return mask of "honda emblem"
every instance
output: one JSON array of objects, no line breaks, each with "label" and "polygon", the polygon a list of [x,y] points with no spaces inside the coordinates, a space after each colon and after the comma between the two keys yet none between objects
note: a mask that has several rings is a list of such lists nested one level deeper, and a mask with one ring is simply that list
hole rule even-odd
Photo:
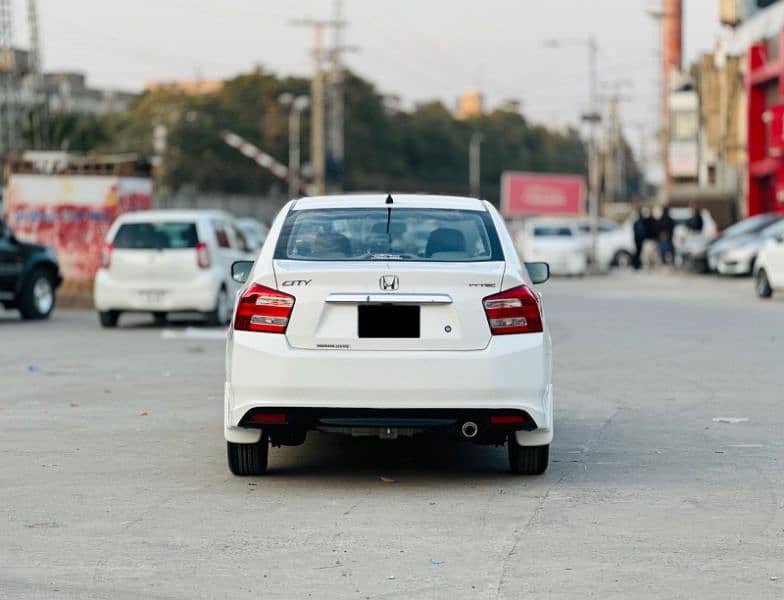
[{"label": "honda emblem", "polygon": [[384,291],[393,291],[399,289],[399,278],[395,275],[386,275],[381,277],[379,281],[380,289]]}]

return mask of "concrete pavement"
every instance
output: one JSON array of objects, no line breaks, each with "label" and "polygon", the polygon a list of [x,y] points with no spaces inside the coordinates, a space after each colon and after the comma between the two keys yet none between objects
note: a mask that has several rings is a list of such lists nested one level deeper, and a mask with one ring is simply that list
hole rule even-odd
[{"label": "concrete pavement", "polygon": [[[60,310],[49,323],[22,323],[0,312],[0,598],[713,598],[780,598],[784,596],[784,410],[783,393],[784,299],[757,301],[749,281],[628,272],[608,277],[549,281],[542,289],[555,340],[556,433],[550,470],[541,478],[520,478],[507,474],[505,450],[455,442],[444,446],[422,441],[356,440],[312,434],[304,447],[272,449],[270,475],[243,480],[228,474],[222,438],[222,342],[181,336],[169,339],[139,316],[114,331],[100,330],[95,314]],[[714,422],[723,417],[749,419],[738,423]]]}]

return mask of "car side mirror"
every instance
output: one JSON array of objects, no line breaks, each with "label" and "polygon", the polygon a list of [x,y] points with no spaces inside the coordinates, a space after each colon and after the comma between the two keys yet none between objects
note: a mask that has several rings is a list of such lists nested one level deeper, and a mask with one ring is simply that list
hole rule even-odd
[{"label": "car side mirror", "polygon": [[782,233],[775,236],[776,241],[779,243],[784,243],[784,233]]},{"label": "car side mirror", "polygon": [[249,277],[254,265],[254,261],[242,260],[233,262],[231,266],[231,273],[233,281],[240,283],[245,283]]},{"label": "car side mirror", "polygon": [[533,283],[538,284],[546,282],[550,277],[550,268],[548,263],[544,262],[526,262],[525,266]]}]

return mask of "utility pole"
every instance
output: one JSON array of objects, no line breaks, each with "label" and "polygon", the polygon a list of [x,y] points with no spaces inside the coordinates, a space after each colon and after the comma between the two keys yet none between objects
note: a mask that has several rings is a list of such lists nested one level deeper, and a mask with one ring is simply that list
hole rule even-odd
[{"label": "utility pole", "polygon": [[323,68],[324,56],[323,38],[324,30],[333,21],[306,18],[292,21],[291,25],[312,27],[314,36],[314,45],[312,52],[315,62],[315,69],[311,85],[311,163],[313,174],[313,187],[316,194],[324,194],[326,190],[325,182],[326,178],[325,118],[325,97]]},{"label": "utility pole", "polygon": [[598,152],[597,126],[601,121],[601,116],[598,105],[598,56],[599,48],[594,36],[584,39],[547,40],[544,44],[548,48],[560,48],[574,46],[585,47],[588,51],[588,71],[589,99],[590,105],[588,111],[581,116],[581,120],[589,124],[588,155],[588,200],[590,220],[591,258],[593,271],[597,269],[597,259],[598,215],[599,211],[598,200],[599,167]]},{"label": "utility pole", "polygon": [[482,134],[478,132],[474,132],[471,137],[469,147],[469,182],[470,196],[478,199],[480,195],[481,175],[481,144],[483,140]]},{"label": "utility pole", "polygon": [[17,98],[18,86],[17,69],[13,44],[13,27],[12,0],[0,0],[0,155],[5,155],[17,149],[18,131],[18,105]]},{"label": "utility pole", "polygon": [[[314,32],[314,48],[312,52],[316,63],[315,73],[312,81],[311,98],[312,102],[311,115],[311,161],[314,174],[314,187],[320,194],[326,191],[326,174],[327,156],[333,175],[336,175],[333,187],[340,189],[340,175],[342,171],[345,157],[344,134],[344,90],[342,53],[356,51],[355,47],[344,45],[342,41],[342,31],[349,23],[342,18],[343,0],[334,0],[334,15],[332,19],[316,19],[308,18],[292,21],[293,25],[311,27]],[[333,31],[332,47],[325,51],[323,35],[327,27]],[[327,59],[330,64],[328,90],[325,85],[324,64]]]},{"label": "utility pole", "polygon": [[289,163],[288,170],[289,192],[289,199],[299,197],[302,185],[300,173],[300,165],[301,161],[300,156],[300,132],[301,114],[310,105],[310,98],[307,96],[299,96],[295,98],[291,93],[284,93],[279,98],[279,102],[285,106],[290,107],[289,118]]}]

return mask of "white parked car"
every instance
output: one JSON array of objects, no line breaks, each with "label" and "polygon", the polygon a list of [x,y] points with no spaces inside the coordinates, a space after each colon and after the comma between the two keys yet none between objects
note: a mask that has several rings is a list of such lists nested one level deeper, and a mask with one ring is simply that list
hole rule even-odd
[{"label": "white parked car", "polygon": [[269,445],[301,445],[309,430],[388,439],[440,431],[484,444],[507,444],[512,472],[538,475],[546,470],[553,431],[553,399],[551,379],[551,341],[540,298],[532,284],[547,280],[547,265],[521,263],[500,214],[489,203],[474,199],[441,196],[364,194],[301,199],[289,202],[278,215],[256,263],[235,263],[232,276],[245,283],[237,303],[227,345],[224,428],[230,470],[236,475],[254,475],[266,472]]},{"label": "white parked car", "polygon": [[259,251],[266,239],[269,229],[265,224],[253,218],[247,217],[237,219],[236,224],[238,228],[244,236],[248,248],[252,249],[254,253]]},{"label": "white parked car", "polygon": [[232,262],[250,257],[244,239],[229,215],[219,211],[141,211],[121,215],[108,231],[102,254],[102,264],[95,277],[94,300],[103,327],[116,327],[120,315],[125,312],[151,312],[157,323],[164,323],[171,312],[202,312],[211,325],[225,324],[230,320],[233,298],[240,286],[230,278],[229,272]]},{"label": "white parked car", "polygon": [[535,217],[527,219],[518,231],[517,246],[525,260],[547,262],[550,266],[551,273],[555,275],[584,275],[588,268],[588,251],[585,240],[578,227],[578,223],[575,219]]},{"label": "white parked car", "polygon": [[763,247],[759,253],[754,268],[755,288],[759,298],[770,298],[774,292],[784,292],[784,221],[780,221],[767,231],[771,234],[767,238]]},{"label": "white parked car", "polygon": [[[620,267],[627,268],[633,266],[635,250],[633,230],[630,222],[619,224],[607,219],[599,219],[597,225],[597,262],[600,270],[606,271],[613,267]],[[591,219],[586,217],[577,218],[578,228],[590,257],[592,243],[591,238]]]}]

